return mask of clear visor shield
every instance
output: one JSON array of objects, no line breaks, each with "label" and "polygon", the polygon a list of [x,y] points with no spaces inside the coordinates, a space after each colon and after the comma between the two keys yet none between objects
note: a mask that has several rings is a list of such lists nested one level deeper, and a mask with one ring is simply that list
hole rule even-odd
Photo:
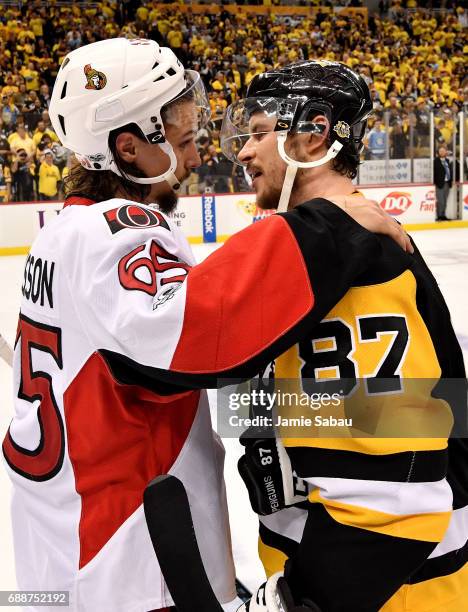
[{"label": "clear visor shield", "polygon": [[172,100],[163,108],[162,117],[166,132],[169,126],[186,130],[192,130],[194,137],[198,131],[207,124],[210,118],[210,106],[208,97],[202,80],[200,76],[196,71],[190,70],[185,70],[185,75],[186,85],[182,92]]},{"label": "clear visor shield", "polygon": [[244,165],[239,155],[251,138],[255,141],[260,140],[270,132],[289,131],[293,121],[297,107],[297,101],[268,97],[255,97],[237,101],[229,106],[222,123],[220,137],[222,151],[226,157],[236,164]]},{"label": "clear visor shield", "polygon": [[178,95],[160,109],[163,127],[155,122],[154,126],[155,131],[146,135],[147,141],[160,146],[153,154],[160,170],[157,176],[143,178],[137,177],[130,177],[134,182],[142,184],[150,184],[167,181],[174,190],[178,189],[181,183],[189,174],[188,169],[184,176],[177,177],[175,173],[177,168],[177,158],[173,147],[184,147],[191,144],[195,147],[195,138],[199,130],[206,125],[210,118],[210,107],[208,97],[202,80],[196,71],[186,70],[184,74],[185,78],[185,87]]},{"label": "clear visor shield", "polygon": [[366,117],[358,123],[352,126],[351,129],[352,139],[357,152],[357,153],[361,153],[364,147],[363,139],[366,132],[367,125],[367,121],[368,117]]}]

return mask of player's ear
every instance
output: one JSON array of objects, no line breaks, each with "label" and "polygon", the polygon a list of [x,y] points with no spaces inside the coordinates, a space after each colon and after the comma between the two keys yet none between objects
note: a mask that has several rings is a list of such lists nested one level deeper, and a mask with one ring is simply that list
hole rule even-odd
[{"label": "player's ear", "polygon": [[313,120],[313,124],[323,125],[324,129],[322,133],[313,132],[308,134],[307,143],[306,142],[308,153],[314,153],[323,146],[326,142],[329,133],[330,127],[330,123],[328,119],[325,115],[317,115]]},{"label": "player's ear", "polygon": [[117,136],[115,145],[118,154],[121,160],[132,164],[135,160],[137,152],[138,140],[135,135],[129,132],[122,132]]}]

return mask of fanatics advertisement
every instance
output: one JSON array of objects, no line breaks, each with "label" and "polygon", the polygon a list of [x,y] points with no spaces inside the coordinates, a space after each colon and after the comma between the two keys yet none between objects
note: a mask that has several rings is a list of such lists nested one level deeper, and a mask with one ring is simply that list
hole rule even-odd
[{"label": "fanatics advertisement", "polygon": [[[263,211],[256,206],[254,192],[222,195],[209,194],[181,197],[177,209],[171,216],[173,223],[182,230],[190,242],[195,243],[221,242],[247,226],[271,215],[273,211]],[[0,255],[18,254],[27,252],[39,230],[59,213],[63,203],[35,202],[33,203],[5,204],[0,207]],[[359,189],[364,195],[379,202],[381,207],[403,224],[430,223],[435,220],[435,191],[433,185],[412,186],[408,185],[394,185],[387,187],[372,187]],[[468,185],[463,185],[463,218],[468,219]]]}]

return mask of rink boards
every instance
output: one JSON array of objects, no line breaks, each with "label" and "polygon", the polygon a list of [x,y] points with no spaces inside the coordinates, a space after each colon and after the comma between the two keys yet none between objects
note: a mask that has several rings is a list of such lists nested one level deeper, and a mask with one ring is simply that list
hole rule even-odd
[{"label": "rink boards", "polygon": [[[191,243],[211,243],[224,241],[231,235],[253,223],[269,216],[274,211],[264,211],[255,206],[255,193],[237,193],[235,194],[209,194],[181,197],[176,212],[172,215],[173,221],[184,233]],[[27,253],[37,233],[44,224],[59,213],[62,207],[62,202],[33,202],[5,204],[0,205],[0,255],[10,255]],[[435,218],[435,186],[428,184],[414,185],[360,188],[361,192],[368,197],[377,201],[384,210],[412,229],[430,228]],[[462,218],[465,222],[457,222],[458,226],[468,225],[468,183],[461,185],[463,208]],[[451,218],[457,218],[456,201],[456,189],[451,189],[447,215]]]}]

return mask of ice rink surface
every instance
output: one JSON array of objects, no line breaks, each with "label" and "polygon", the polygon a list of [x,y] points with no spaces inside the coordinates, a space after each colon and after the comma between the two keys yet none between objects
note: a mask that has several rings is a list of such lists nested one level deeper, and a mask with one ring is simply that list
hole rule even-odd
[{"label": "ice rink surface", "polygon": [[[441,229],[414,232],[413,237],[437,280],[451,311],[453,324],[464,352],[465,363],[468,363],[468,229]],[[257,541],[257,521],[249,509],[247,494],[237,472],[236,466],[241,447],[236,440],[228,439],[224,441],[226,449],[226,468],[225,472],[229,504],[233,545],[238,577],[251,589],[261,582],[263,574],[256,555]],[[5,338],[12,343],[14,338],[20,301],[23,268],[25,256],[0,257],[1,292],[0,297],[0,331]],[[1,466],[0,471],[0,590],[13,590],[16,586],[9,514],[10,486],[5,471]],[[9,367],[0,359],[0,432],[2,440],[12,415],[12,387]],[[201,261],[220,245],[198,245],[193,248],[197,257]],[[215,393],[209,393],[214,405]],[[19,608],[11,608],[12,612]]]}]

